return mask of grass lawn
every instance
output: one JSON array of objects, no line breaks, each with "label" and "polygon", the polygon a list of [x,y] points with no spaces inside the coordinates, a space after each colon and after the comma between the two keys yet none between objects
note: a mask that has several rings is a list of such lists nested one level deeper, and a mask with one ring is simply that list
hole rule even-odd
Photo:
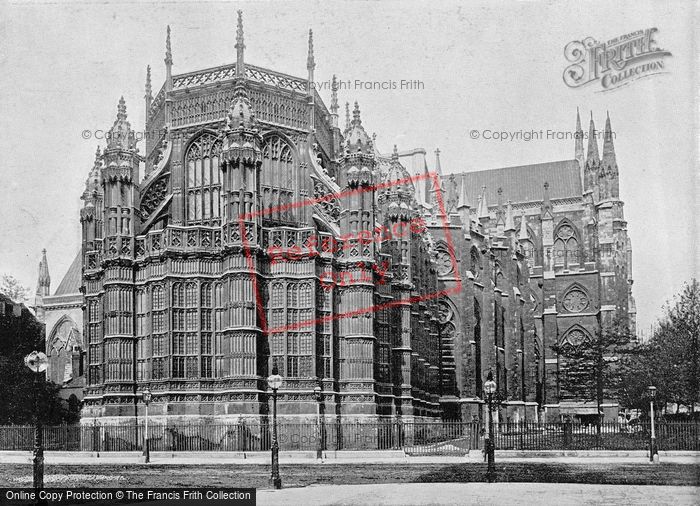
[{"label": "grass lawn", "polygon": [[[90,488],[113,487],[242,487],[269,488],[269,466],[261,465],[155,465],[134,464],[130,465],[47,465],[45,472],[46,487],[79,486]],[[579,483],[645,485],[700,485],[700,466],[676,464],[622,464],[497,463],[497,480],[503,482]],[[285,487],[302,487],[314,484],[359,484],[453,482],[486,482],[486,465],[473,463],[459,464],[407,464],[280,465],[280,471]],[[0,464],[0,487],[32,486],[32,466],[27,464]]]}]

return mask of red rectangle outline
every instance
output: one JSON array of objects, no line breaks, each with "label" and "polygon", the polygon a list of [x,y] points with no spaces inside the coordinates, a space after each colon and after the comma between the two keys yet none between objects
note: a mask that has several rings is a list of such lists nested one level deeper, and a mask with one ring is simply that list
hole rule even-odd
[{"label": "red rectangle outline", "polygon": [[[242,246],[253,282],[253,286],[261,329],[264,334],[271,334],[304,328],[313,329],[317,324],[376,311],[388,308],[425,301],[461,292],[462,288],[462,281],[456,259],[454,246],[445,209],[439,177],[434,171],[428,173],[412,176],[391,182],[384,182],[373,186],[348,190],[338,193],[330,193],[318,198],[309,198],[303,201],[278,206],[239,215],[239,223]],[[429,294],[411,297],[373,305],[369,307],[307,320],[298,323],[285,325],[269,329],[256,274],[251,248],[245,235],[245,222],[266,214],[309,206],[322,202],[340,198],[357,193],[379,190],[411,182],[420,181],[426,179],[432,180],[433,187],[437,189],[436,194],[446,242],[456,281],[456,285],[452,288],[442,290]]]}]

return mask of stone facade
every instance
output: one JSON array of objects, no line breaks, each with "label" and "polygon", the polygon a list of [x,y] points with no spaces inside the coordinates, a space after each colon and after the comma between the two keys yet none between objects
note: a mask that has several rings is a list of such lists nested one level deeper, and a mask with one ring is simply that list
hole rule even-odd
[{"label": "stone facade", "polygon": [[[314,417],[318,409],[330,418],[364,420],[397,417],[438,417],[467,420],[483,416],[482,384],[488,371],[493,371],[503,403],[498,416],[505,421],[555,419],[566,412],[584,414],[588,408],[558,390],[559,361],[551,347],[559,342],[584,343],[616,314],[635,317],[631,289],[631,251],[618,190],[618,173],[608,118],[601,160],[594,135],[584,159],[582,129],[578,123],[574,159],[546,164],[444,175],[437,152],[435,166],[429,169],[423,149],[381,154],[365,131],[357,102],[351,115],[348,103],[344,128],[339,127],[337,85],[328,110],[313,87],[315,64],[310,33],[306,80],[245,63],[243,31],[239,13],[236,64],[174,76],[168,28],[165,83],[154,99],[148,69],[145,101],[147,115],[145,153],[139,151],[121,99],[105,151],[98,151],[83,194],[80,298],[86,355],[83,420],[128,420],[140,414],[139,392],[148,387],[154,393],[150,415],[168,419],[266,417],[271,405],[265,381],[275,363],[284,379],[278,402],[281,417]],[[321,402],[315,398],[314,387],[321,387]]]}]

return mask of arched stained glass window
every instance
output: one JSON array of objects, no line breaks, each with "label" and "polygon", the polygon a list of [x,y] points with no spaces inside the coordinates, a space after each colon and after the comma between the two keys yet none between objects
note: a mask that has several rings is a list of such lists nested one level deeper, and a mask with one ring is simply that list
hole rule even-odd
[{"label": "arched stained glass window", "polygon": [[566,223],[559,226],[556,231],[553,251],[554,257],[554,266],[562,266],[566,268],[574,264],[580,263],[579,243],[576,232],[572,226]]},{"label": "arched stained glass window", "polygon": [[187,215],[188,224],[216,225],[220,224],[221,214],[221,173],[219,165],[221,149],[221,141],[210,133],[204,133],[190,144],[185,156]]},{"label": "arched stained glass window", "polygon": [[263,215],[263,222],[278,222],[286,223],[295,222],[296,210],[291,204],[296,201],[297,181],[298,174],[296,164],[291,146],[282,138],[278,136],[271,136],[266,138],[263,148],[263,161],[260,173],[260,187],[263,210],[268,210]]}]

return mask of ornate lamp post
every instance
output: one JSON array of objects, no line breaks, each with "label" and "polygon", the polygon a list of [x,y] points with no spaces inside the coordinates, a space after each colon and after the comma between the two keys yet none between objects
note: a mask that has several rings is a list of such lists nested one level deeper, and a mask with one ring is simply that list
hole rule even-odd
[{"label": "ornate lamp post", "polygon": [[35,429],[35,436],[33,452],[33,485],[36,491],[44,488],[44,459],[43,436],[43,430],[39,408],[40,387],[43,382],[44,378],[43,374],[47,367],[47,357],[43,352],[33,351],[25,357],[24,361],[26,366],[35,373],[34,380],[34,407]]},{"label": "ornate lamp post", "polygon": [[150,463],[150,449],[149,445],[148,424],[148,407],[150,403],[152,398],[152,392],[147,388],[142,391],[142,399],[145,406],[145,416],[144,439],[144,451],[145,463]]},{"label": "ornate lamp post", "polygon": [[486,447],[487,455],[487,479],[489,483],[493,483],[495,480],[495,443],[493,437],[493,418],[492,411],[493,395],[496,391],[497,387],[496,383],[493,379],[493,375],[491,371],[489,371],[486,382],[484,384],[484,393],[486,394],[488,406],[488,439]]},{"label": "ornate lamp post", "polygon": [[317,459],[322,459],[323,445],[323,431],[321,413],[322,391],[321,386],[316,386],[314,389],[314,394],[316,402],[317,410],[317,456],[316,454]]},{"label": "ornate lamp post", "polygon": [[272,367],[272,373],[267,379],[269,388],[271,388],[273,393],[273,427],[272,434],[271,457],[272,470],[271,475],[271,481],[275,489],[281,489],[281,480],[279,472],[279,450],[277,434],[277,391],[281,386],[283,381],[282,377],[278,374],[278,368],[276,364]]},{"label": "ornate lamp post", "polygon": [[654,404],[654,400],[656,393],[656,386],[649,386],[647,389],[649,393],[650,401],[651,432],[650,451],[650,462],[654,462],[654,454],[658,455],[658,451],[656,445],[655,422]]}]

